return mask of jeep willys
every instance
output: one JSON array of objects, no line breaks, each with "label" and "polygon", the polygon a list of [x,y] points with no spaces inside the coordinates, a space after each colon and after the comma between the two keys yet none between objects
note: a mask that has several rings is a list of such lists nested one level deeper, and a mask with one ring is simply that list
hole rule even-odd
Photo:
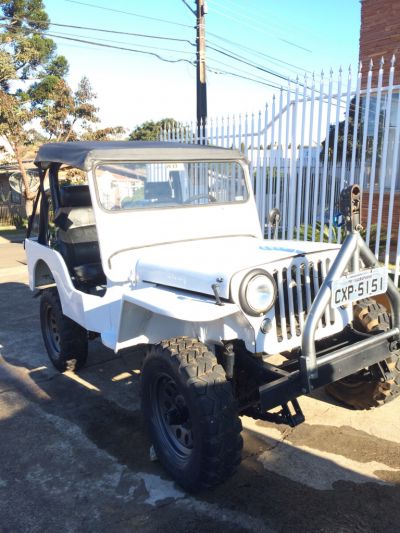
[{"label": "jeep willys", "polygon": [[[341,194],[341,210],[348,233],[342,245],[316,242],[265,240],[252,193],[248,165],[241,152],[215,147],[169,143],[125,142],[73,142],[42,145],[35,160],[40,172],[40,220],[37,238],[29,235],[25,241],[31,290],[40,292],[41,329],[50,361],[61,371],[79,369],[86,363],[89,339],[99,336],[103,344],[115,351],[137,345],[147,345],[141,375],[141,397],[143,416],[157,457],[172,476],[187,490],[214,485],[231,476],[240,461],[242,444],[240,414],[262,419],[274,417],[295,426],[304,419],[297,398],[327,384],[332,395],[356,407],[372,407],[391,399],[399,392],[399,357],[400,299],[396,288],[360,237],[360,190],[356,185]],[[64,167],[73,167],[86,172],[87,185],[63,185],[59,177]],[[43,188],[48,173],[55,230],[48,222],[50,197]],[[375,295],[387,293],[379,302]]]}]

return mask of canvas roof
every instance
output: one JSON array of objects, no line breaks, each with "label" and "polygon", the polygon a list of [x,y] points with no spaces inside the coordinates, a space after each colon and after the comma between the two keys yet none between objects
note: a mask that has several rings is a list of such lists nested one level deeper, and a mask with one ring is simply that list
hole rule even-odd
[{"label": "canvas roof", "polygon": [[90,169],[95,161],[165,161],[174,160],[179,161],[204,160],[235,160],[245,158],[239,151],[219,147],[189,144],[166,142],[126,141],[84,142],[79,142],[53,143],[45,144],[40,147],[35,160],[37,166],[44,169],[48,168],[52,162],[60,163],[85,170]]}]

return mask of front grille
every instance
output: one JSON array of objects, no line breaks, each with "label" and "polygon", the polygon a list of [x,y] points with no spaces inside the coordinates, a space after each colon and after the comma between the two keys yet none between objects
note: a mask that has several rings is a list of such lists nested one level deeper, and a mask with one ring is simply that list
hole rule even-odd
[{"label": "front grille", "polygon": [[[275,306],[276,332],[278,341],[280,342],[301,336],[304,327],[304,323],[308,313],[320,287],[328,272],[331,260],[327,258],[313,262],[303,258],[295,258],[291,265],[274,272],[274,277],[278,290]],[[319,323],[318,328],[323,328],[334,323],[335,319],[335,315],[329,305]]]}]

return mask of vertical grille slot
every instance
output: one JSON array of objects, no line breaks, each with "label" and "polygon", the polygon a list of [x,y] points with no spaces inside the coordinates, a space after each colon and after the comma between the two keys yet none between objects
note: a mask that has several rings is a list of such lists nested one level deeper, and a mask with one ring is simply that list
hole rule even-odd
[{"label": "vertical grille slot", "polygon": [[285,305],[284,289],[283,276],[283,271],[275,271],[273,276],[278,289],[278,294],[276,299],[275,308],[275,316],[277,332],[277,336],[279,343],[285,338],[287,338],[287,326],[285,310],[288,308]]},{"label": "vertical grille slot", "polygon": [[291,337],[296,335],[296,325],[295,318],[294,301],[293,297],[294,289],[295,282],[292,277],[292,269],[288,268],[286,271],[287,285],[287,289],[286,289],[288,300],[288,305],[289,317],[290,331],[290,335]]},{"label": "vertical grille slot", "polygon": [[[313,262],[302,259],[291,266],[274,272],[274,278],[277,286],[278,292],[275,305],[275,310],[276,332],[278,341],[289,340],[294,337],[299,337],[302,333],[307,316],[319,290],[329,270],[331,262],[329,259],[320,260]],[[336,313],[328,306],[318,325],[318,329],[327,327],[335,323]]]},{"label": "vertical grille slot", "polygon": [[[324,276],[324,270],[323,263],[322,261],[318,261],[318,290],[322,284]],[[327,323],[327,316],[326,312],[322,315],[320,323],[322,325],[319,327],[326,327]]]},{"label": "vertical grille slot", "polygon": [[297,310],[297,321],[296,334],[301,336],[301,332],[304,326],[305,318],[305,311],[303,295],[303,287],[304,280],[301,275],[302,266],[304,270],[304,264],[297,266],[297,268],[293,266],[292,271],[293,278],[296,282]]}]

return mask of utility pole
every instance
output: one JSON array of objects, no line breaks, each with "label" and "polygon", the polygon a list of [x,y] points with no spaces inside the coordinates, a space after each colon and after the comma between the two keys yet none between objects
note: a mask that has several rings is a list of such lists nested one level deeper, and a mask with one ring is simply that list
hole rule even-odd
[{"label": "utility pole", "polygon": [[198,137],[203,137],[203,142],[205,142],[205,128],[207,120],[207,96],[206,73],[205,46],[205,15],[206,13],[205,0],[196,0],[196,20],[197,18],[196,31],[197,60],[196,64],[197,76],[197,111]]}]

